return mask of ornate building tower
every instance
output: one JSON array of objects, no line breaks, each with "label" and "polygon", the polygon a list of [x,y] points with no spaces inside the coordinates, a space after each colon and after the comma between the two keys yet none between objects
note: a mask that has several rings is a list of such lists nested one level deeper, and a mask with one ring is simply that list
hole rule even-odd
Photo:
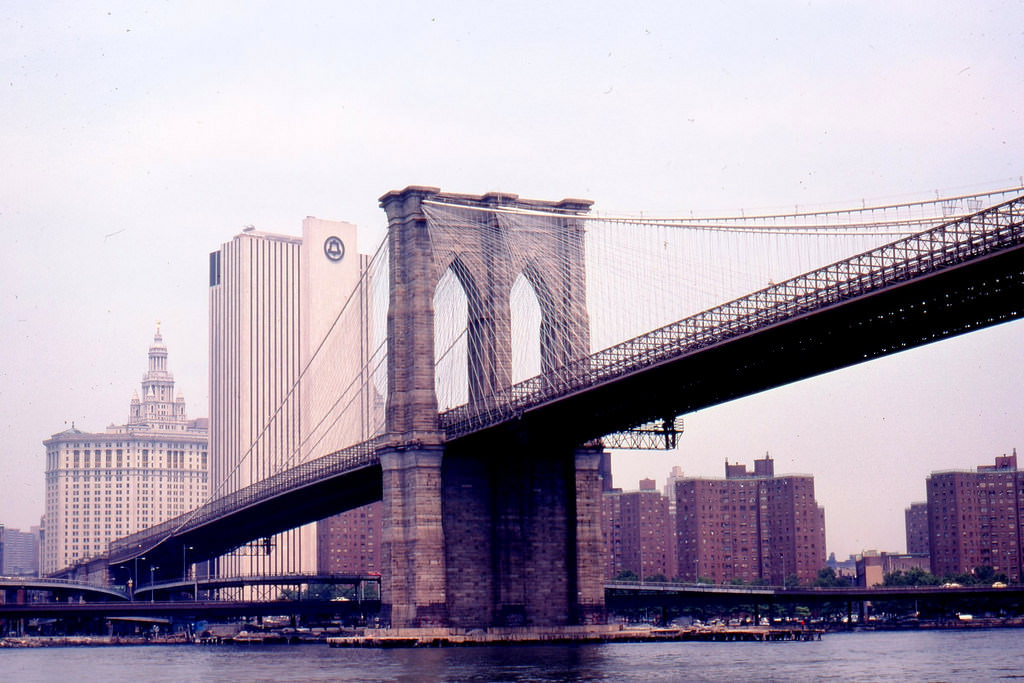
[{"label": "ornate building tower", "polygon": [[174,381],[173,374],[169,372],[167,362],[168,355],[158,324],[153,343],[149,349],[149,363],[147,372],[143,375],[142,384],[143,397],[141,402],[136,392],[131,402],[129,425],[134,425],[181,422],[186,419],[186,410],[184,398],[180,393],[174,398]]},{"label": "ornate building tower", "polygon": [[111,541],[185,513],[206,502],[208,495],[207,418],[188,420],[183,396],[174,396],[174,377],[168,370],[168,354],[158,327],[149,350],[149,367],[142,380],[142,400],[136,392],[130,403],[128,424],[109,426],[105,432],[87,433],[73,427],[42,442],[46,448],[46,488],[45,533],[41,561],[43,573],[52,573],[105,553]]}]

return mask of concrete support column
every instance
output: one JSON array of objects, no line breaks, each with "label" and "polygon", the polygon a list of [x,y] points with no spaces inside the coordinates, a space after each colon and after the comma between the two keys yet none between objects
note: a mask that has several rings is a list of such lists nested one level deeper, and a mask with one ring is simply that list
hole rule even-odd
[{"label": "concrete support column", "polygon": [[569,625],[573,620],[574,542],[573,462],[570,453],[558,453],[532,443],[526,453],[517,453],[510,461],[505,473],[514,475],[503,481],[497,495],[500,506],[495,520],[497,537],[502,540],[496,551],[498,582],[496,612],[501,625]]},{"label": "concrete support column", "polygon": [[491,458],[479,457],[479,452],[446,452],[443,468],[443,513],[446,547],[447,594],[450,624],[454,627],[486,627],[497,623],[495,612],[495,571],[494,552],[497,541],[493,528],[494,498],[495,492],[494,463]]},{"label": "concrete support column", "polygon": [[411,627],[443,626],[448,624],[445,565],[444,535],[442,526],[441,467],[443,448],[439,446],[418,446],[401,449],[390,449],[381,453],[383,476],[383,563],[382,582],[383,616],[394,628]]},{"label": "concrete support column", "polygon": [[432,302],[437,276],[422,201],[436,193],[436,188],[412,187],[380,198],[389,220],[388,394],[386,408],[387,447],[381,452],[383,484],[383,550],[382,593],[384,617],[395,627],[447,626],[444,543],[441,510],[441,471],[443,435],[437,429],[437,404],[434,386],[434,323]]},{"label": "concrete support column", "polygon": [[450,625],[457,627],[566,625],[604,622],[603,545],[600,522],[600,450],[519,443],[481,453],[469,448],[446,452],[443,470],[443,508]]},{"label": "concrete support column", "polygon": [[578,448],[575,454],[576,555],[575,559],[576,581],[576,598],[574,624],[604,623],[606,619],[604,588],[604,552],[601,522],[602,481],[600,472],[602,448]]}]

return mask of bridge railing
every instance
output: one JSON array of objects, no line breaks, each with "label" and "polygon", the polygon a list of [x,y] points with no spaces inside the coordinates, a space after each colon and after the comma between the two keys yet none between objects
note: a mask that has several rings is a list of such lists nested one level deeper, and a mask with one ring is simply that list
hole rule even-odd
[{"label": "bridge railing", "polygon": [[538,405],[733,338],[856,297],[1020,244],[1024,241],[1024,197],[1018,197],[972,215],[958,219],[765,288],[613,346],[517,384],[480,401],[457,407],[440,414],[440,424],[449,440],[507,421]]},{"label": "bridge railing", "polygon": [[378,461],[375,439],[362,442],[307,462],[212,501],[190,512],[114,541],[110,544],[109,555],[111,564],[128,560],[145,552],[169,536],[200,527],[216,519],[308,484],[374,464]]}]

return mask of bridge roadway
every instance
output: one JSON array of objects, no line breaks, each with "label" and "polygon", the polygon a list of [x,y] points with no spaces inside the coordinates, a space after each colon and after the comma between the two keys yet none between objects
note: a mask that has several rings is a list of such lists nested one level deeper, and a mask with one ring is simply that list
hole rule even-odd
[{"label": "bridge roadway", "polygon": [[7,595],[15,594],[22,591],[46,591],[65,601],[76,598],[99,600],[128,600],[129,596],[126,592],[116,587],[92,585],[78,581],[55,578],[48,578],[9,576],[0,576],[0,593]]},{"label": "bridge roadway", "polygon": [[302,574],[290,573],[279,575],[221,577],[190,579],[177,579],[141,585],[132,592],[135,598],[149,599],[153,594],[188,593],[194,595],[197,590],[212,590],[260,585],[267,586],[301,586],[313,584],[348,585],[358,588],[367,583],[376,583],[378,596],[381,579],[380,573],[368,574]]},{"label": "bridge roadway", "polygon": [[164,581],[182,574],[177,568],[216,557],[253,540],[269,536],[342,511],[362,506],[381,498],[382,482],[380,462],[373,443],[367,442],[308,462],[204,505],[197,510],[111,543],[109,561],[110,567],[146,578],[149,566],[164,567],[155,574]]},{"label": "bridge roadway", "polygon": [[[577,444],[651,420],[672,417],[889,354],[1022,317],[1024,304],[1024,196],[1006,203],[760,291],[628,341],[546,375],[516,385],[490,409],[464,405],[438,417],[450,445],[539,434]],[[111,544],[110,566],[181,567],[186,552],[190,563],[217,556],[250,541],[368,503],[381,498],[381,471],[375,443],[369,441],[313,461],[211,503],[193,512]]]},{"label": "bridge roadway", "polygon": [[980,213],[870,251],[767,288],[606,349],[576,363],[513,386],[502,410],[479,411],[463,405],[440,416],[450,444],[465,439],[502,439],[518,433],[558,434],[574,445],[657,418],[666,419],[876,358],[1022,317],[1024,304],[1024,196]]},{"label": "bridge roadway", "polygon": [[380,573],[360,574],[305,574],[290,573],[281,575],[270,575],[177,579],[138,586],[131,594],[115,586],[102,586],[76,580],[42,577],[12,577],[0,576],[0,592],[7,596],[15,595],[20,592],[47,592],[54,596],[56,602],[67,602],[73,600],[92,602],[109,600],[120,601],[129,601],[136,598],[150,596],[154,592],[185,592],[192,593],[196,590],[211,590],[259,585],[296,586],[316,584],[361,586],[368,583],[376,583],[378,596],[381,579]]}]

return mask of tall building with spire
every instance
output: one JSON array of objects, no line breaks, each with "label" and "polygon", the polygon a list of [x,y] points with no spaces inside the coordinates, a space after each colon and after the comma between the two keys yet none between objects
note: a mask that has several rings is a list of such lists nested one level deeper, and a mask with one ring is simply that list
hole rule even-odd
[{"label": "tall building with spire", "polygon": [[104,432],[83,432],[74,426],[43,441],[46,451],[46,501],[41,572],[52,573],[105,553],[111,541],[194,509],[206,501],[208,493],[208,419],[188,419],[183,395],[175,393],[174,379],[168,368],[168,353],[158,326],[148,353],[148,368],[142,379],[142,396],[136,391],[130,403],[127,424],[109,426]]},{"label": "tall building with spire", "polygon": [[181,426],[187,421],[184,397],[180,392],[175,396],[174,390],[175,386],[173,375],[169,372],[167,363],[168,357],[167,349],[163,342],[158,324],[153,344],[149,350],[149,367],[142,380],[143,399],[136,392],[131,400],[129,426],[141,426],[152,425],[158,429],[180,430]]}]

